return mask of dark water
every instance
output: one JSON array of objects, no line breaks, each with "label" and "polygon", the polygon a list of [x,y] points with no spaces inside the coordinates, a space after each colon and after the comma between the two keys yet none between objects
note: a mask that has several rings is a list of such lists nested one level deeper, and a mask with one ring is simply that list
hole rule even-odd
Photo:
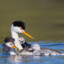
[{"label": "dark water", "polygon": [[[59,56],[61,55],[57,56],[52,56],[48,57],[42,56],[11,56],[7,54],[4,54],[2,50],[2,45],[0,43],[0,64],[64,64],[64,56]],[[51,41],[40,41],[38,42],[29,42],[32,44],[38,43],[41,47],[53,49],[55,49],[61,52],[64,52],[64,42],[58,43],[59,42],[55,43]]]}]

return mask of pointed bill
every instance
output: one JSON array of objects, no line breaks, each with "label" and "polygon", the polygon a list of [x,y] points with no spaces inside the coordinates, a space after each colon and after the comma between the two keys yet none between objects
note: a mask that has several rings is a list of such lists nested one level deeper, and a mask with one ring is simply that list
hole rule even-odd
[{"label": "pointed bill", "polygon": [[34,39],[32,36],[27,33],[23,31],[22,32],[22,33],[33,39]]},{"label": "pointed bill", "polygon": [[17,49],[17,47],[13,46],[12,47],[12,48]]}]

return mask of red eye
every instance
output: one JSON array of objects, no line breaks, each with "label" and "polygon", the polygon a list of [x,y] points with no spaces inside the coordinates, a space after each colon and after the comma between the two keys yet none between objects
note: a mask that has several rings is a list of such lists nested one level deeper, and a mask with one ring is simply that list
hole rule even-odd
[{"label": "red eye", "polygon": [[22,30],[22,28],[19,29]]},{"label": "red eye", "polygon": [[14,45],[12,43],[9,45]]}]

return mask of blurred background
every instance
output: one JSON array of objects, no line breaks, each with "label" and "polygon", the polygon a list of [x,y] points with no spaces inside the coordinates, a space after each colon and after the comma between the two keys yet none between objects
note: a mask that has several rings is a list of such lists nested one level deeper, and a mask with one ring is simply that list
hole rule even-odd
[{"label": "blurred background", "polygon": [[0,0],[0,43],[3,43],[6,36],[11,36],[10,29],[10,27],[13,21],[18,20],[23,20],[26,24],[26,32],[33,36],[34,38],[34,40],[33,40],[22,34],[19,35],[22,36],[27,40],[25,41],[44,41],[51,40],[53,41],[64,40],[64,0]]}]

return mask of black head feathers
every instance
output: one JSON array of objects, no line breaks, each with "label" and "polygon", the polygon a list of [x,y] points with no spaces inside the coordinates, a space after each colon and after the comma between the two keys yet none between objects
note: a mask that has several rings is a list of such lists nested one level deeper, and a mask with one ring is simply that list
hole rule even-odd
[{"label": "black head feathers", "polygon": [[6,42],[10,42],[14,43],[15,39],[14,39],[10,37],[6,37],[4,41],[6,44]]},{"label": "black head feathers", "polygon": [[7,46],[5,44],[8,42],[12,42],[14,44],[15,39],[14,39],[10,37],[6,37],[4,41],[5,43],[1,46]]},{"label": "black head feathers", "polygon": [[25,30],[25,23],[22,21],[14,21],[13,24],[14,26],[23,27],[21,28]]}]

